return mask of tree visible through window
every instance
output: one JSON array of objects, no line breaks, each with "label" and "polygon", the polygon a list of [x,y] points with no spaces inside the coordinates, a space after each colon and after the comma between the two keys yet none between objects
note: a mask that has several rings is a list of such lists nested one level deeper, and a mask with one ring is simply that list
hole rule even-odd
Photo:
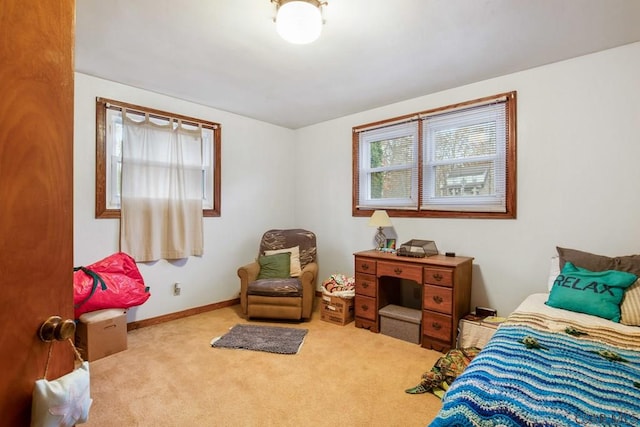
[{"label": "tree visible through window", "polygon": [[386,209],[391,216],[502,218],[515,218],[515,173],[516,169],[515,92],[508,93],[414,114],[354,128],[353,145],[353,216],[368,216],[373,209]]},{"label": "tree visible through window", "polygon": [[384,128],[363,135],[363,143],[360,147],[361,151],[361,158],[369,160],[367,165],[360,170],[361,183],[361,194],[365,195],[366,203],[373,206],[382,205],[393,205],[397,206],[409,204],[417,195],[413,190],[412,182],[417,180],[417,158],[416,154],[417,144],[416,126],[410,123],[391,128]]}]

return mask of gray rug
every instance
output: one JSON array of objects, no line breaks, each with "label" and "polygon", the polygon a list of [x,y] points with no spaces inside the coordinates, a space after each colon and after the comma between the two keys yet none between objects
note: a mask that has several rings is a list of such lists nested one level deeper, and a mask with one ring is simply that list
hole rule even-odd
[{"label": "gray rug", "polygon": [[222,336],[214,338],[211,342],[211,346],[217,348],[223,348],[242,349],[260,351],[283,354],[296,354],[301,347],[308,330],[304,329],[280,327],[262,326],[242,324],[238,324],[231,328],[229,332]]}]

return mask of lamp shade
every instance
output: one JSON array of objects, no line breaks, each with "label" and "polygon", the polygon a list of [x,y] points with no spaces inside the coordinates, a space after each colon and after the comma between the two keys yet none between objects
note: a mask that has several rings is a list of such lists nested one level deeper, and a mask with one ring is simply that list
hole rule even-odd
[{"label": "lamp shade", "polygon": [[319,7],[307,1],[289,1],[278,8],[276,19],[276,28],[279,35],[288,42],[296,44],[307,44],[316,40],[320,35],[322,28],[322,15]]},{"label": "lamp shade", "polygon": [[368,225],[374,227],[388,227],[392,226],[390,218],[385,210],[375,210],[371,217],[370,217]]}]

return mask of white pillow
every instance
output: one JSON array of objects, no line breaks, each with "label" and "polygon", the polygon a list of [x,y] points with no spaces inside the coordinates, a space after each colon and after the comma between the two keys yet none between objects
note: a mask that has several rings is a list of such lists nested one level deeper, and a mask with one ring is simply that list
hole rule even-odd
[{"label": "white pillow", "polygon": [[555,281],[557,277],[560,273],[559,258],[559,256],[554,256],[551,258],[550,267],[550,272],[548,280],[548,289],[550,292],[552,288]]},{"label": "white pillow", "polygon": [[290,277],[298,277],[302,274],[299,252],[299,246],[288,248],[277,250],[267,250],[264,254],[265,256],[272,255],[289,252],[290,254]]}]

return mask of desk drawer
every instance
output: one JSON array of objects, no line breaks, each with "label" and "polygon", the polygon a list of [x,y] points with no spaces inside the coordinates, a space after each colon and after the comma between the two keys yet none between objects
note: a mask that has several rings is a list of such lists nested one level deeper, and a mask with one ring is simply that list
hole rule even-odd
[{"label": "desk drawer", "polygon": [[376,275],[376,261],[371,259],[356,257],[355,260],[355,271],[358,272]]},{"label": "desk drawer", "polygon": [[453,293],[452,288],[430,285],[425,284],[423,288],[423,308],[427,310],[431,310],[446,314],[452,314],[453,303],[452,305],[453,297]]},{"label": "desk drawer", "polygon": [[377,299],[365,296],[357,295],[355,297],[355,316],[364,318],[375,321],[377,320],[377,311],[376,300]]},{"label": "desk drawer", "polygon": [[372,297],[376,297],[377,293],[376,284],[376,276],[367,274],[360,273],[356,273],[355,278],[355,293],[358,294]]},{"label": "desk drawer", "polygon": [[405,279],[412,280],[418,283],[422,283],[422,267],[418,265],[413,265],[398,263],[378,262],[377,269],[377,276],[387,276]]},{"label": "desk drawer", "polygon": [[434,284],[436,285],[452,287],[453,285],[453,269],[426,267],[424,269],[424,283]]},{"label": "desk drawer", "polygon": [[451,316],[431,312],[423,311],[423,334],[427,336],[443,342],[451,342],[452,322]]}]

